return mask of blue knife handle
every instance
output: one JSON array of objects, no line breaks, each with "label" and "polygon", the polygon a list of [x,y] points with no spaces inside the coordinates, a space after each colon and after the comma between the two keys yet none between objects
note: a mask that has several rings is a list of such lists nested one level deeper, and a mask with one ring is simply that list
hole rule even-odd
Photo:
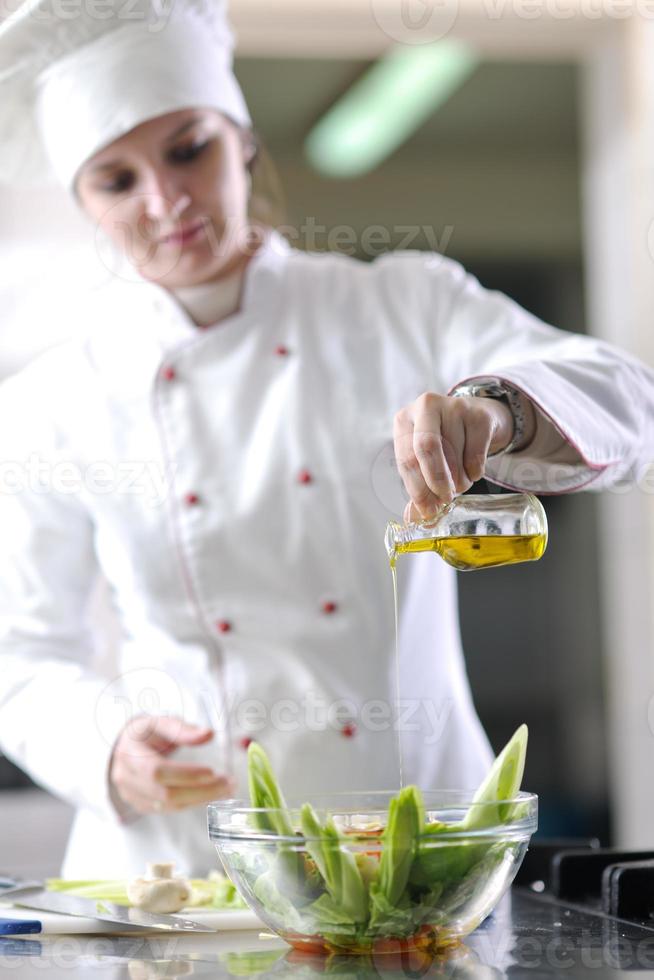
[{"label": "blue knife handle", "polygon": [[42,930],[42,922],[37,920],[29,920],[13,919],[0,917],[0,936],[11,935],[40,933]]}]

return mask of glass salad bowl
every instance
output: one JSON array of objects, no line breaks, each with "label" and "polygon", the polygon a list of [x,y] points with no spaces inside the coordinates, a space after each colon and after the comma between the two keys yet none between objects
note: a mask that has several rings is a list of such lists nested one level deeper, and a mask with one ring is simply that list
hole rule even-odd
[{"label": "glass salad bowl", "polygon": [[511,798],[475,803],[473,794],[450,790],[422,793],[412,786],[395,793],[345,793],[312,799],[311,804],[285,803],[284,807],[254,807],[237,800],[215,802],[208,807],[208,832],[225,869],[246,902],[268,927],[297,949],[312,953],[368,954],[417,949],[437,949],[458,943],[487,917],[512,882],[537,825],[537,796],[522,792]]}]

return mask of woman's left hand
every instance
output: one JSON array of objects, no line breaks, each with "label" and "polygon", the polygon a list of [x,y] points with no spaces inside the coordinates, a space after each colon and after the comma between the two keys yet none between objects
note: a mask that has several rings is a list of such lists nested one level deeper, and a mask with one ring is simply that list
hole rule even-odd
[{"label": "woman's left hand", "polygon": [[481,397],[452,397],[427,392],[398,412],[394,420],[394,445],[396,462],[402,479],[411,499],[405,511],[404,520],[425,520],[433,517],[438,509],[466,490],[483,475],[488,454],[499,451],[508,445],[513,435],[513,417],[508,407],[500,400]]}]

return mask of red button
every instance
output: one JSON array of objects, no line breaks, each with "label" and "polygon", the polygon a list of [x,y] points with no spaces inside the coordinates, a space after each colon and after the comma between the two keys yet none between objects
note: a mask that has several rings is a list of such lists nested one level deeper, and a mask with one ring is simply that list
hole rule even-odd
[{"label": "red button", "polygon": [[288,356],[290,350],[284,345],[279,344],[275,349],[275,354],[281,357]]},{"label": "red button", "polygon": [[230,632],[232,628],[232,624],[226,620],[221,620],[217,622],[217,628],[220,632],[225,633]]},{"label": "red button", "polygon": [[356,726],[353,722],[349,722],[344,725],[341,729],[341,733],[344,737],[349,738],[353,737],[356,732]]},{"label": "red button", "polygon": [[324,613],[329,614],[333,613],[338,609],[337,604],[333,601],[327,601],[322,604],[322,609]]},{"label": "red button", "polygon": [[252,738],[247,736],[243,736],[239,741],[240,746],[243,750],[247,750],[252,742]]},{"label": "red button", "polygon": [[163,378],[167,381],[173,381],[176,377],[176,372],[174,368],[170,366],[163,368],[162,374]]},{"label": "red button", "polygon": [[313,478],[311,472],[305,469],[299,472],[297,479],[299,483],[304,484],[308,484],[312,482]]},{"label": "red button", "polygon": [[198,495],[192,492],[185,495],[185,503],[190,506],[198,505],[200,499]]}]

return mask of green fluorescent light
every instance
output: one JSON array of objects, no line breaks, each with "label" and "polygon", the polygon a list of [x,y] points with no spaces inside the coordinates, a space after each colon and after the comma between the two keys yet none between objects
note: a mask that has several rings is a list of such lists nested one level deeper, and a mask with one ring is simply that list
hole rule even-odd
[{"label": "green fluorescent light", "polygon": [[327,176],[341,178],[356,177],[370,171],[402,144],[470,76],[480,61],[464,44],[443,41],[424,45],[403,45],[394,49],[373,65],[323,117],[308,135],[305,144],[305,152],[313,168]]}]

